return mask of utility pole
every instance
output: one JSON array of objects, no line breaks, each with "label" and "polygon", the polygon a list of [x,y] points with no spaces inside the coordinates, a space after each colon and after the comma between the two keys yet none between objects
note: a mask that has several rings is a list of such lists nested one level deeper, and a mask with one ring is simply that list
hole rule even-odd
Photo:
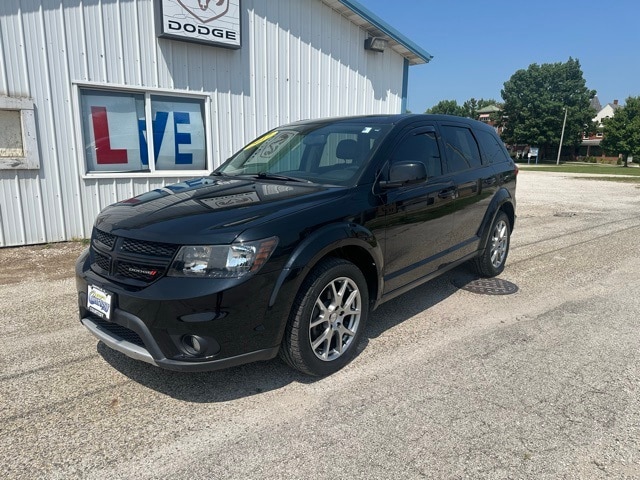
[{"label": "utility pole", "polygon": [[568,110],[566,106],[565,108],[565,112],[562,130],[560,142],[560,144],[557,157],[557,163],[555,164],[559,165],[560,161],[561,150],[563,142],[563,140],[565,129],[567,116]]}]

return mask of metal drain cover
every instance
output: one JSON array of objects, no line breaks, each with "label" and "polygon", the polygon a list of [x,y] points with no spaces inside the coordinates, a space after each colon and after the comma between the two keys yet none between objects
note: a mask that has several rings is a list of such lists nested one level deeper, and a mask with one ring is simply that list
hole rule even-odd
[{"label": "metal drain cover", "polygon": [[463,289],[476,294],[495,295],[507,295],[515,293],[518,291],[518,286],[511,282],[498,278],[476,278],[471,280],[468,278],[453,279],[452,284],[458,288]]}]

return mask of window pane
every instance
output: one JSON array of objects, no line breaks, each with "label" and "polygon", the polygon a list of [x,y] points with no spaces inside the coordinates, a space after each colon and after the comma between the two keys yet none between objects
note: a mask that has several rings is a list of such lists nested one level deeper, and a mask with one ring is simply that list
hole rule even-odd
[{"label": "window pane", "polygon": [[144,96],[140,94],[135,94],[82,89],[81,94],[81,107],[84,144],[88,172],[148,171],[146,152],[146,143],[141,128],[144,123]]},{"label": "window pane", "polygon": [[396,148],[393,154],[393,162],[403,161],[422,162],[425,166],[429,177],[438,176],[442,174],[441,158],[438,144],[434,132],[426,132],[415,135],[410,135],[404,138]]},{"label": "window pane", "polygon": [[505,162],[509,160],[501,141],[499,141],[497,137],[488,132],[477,130],[476,134],[479,142],[482,147],[483,153],[490,164]]},{"label": "window pane", "polygon": [[24,155],[22,132],[20,111],[8,110],[0,110],[0,157],[23,157]]},{"label": "window pane", "polygon": [[469,129],[463,127],[447,126],[442,126],[441,129],[445,143],[447,154],[449,168],[449,172],[455,172],[481,166],[481,159],[476,141]]},{"label": "window pane", "polygon": [[229,175],[249,175],[261,173],[277,173],[318,183],[336,185],[348,185],[364,167],[372,152],[392,127],[388,125],[365,125],[350,121],[342,122],[338,120],[332,122],[327,121],[268,132],[245,147],[224,164],[217,171]]},{"label": "window pane", "polygon": [[151,103],[153,126],[154,154],[156,170],[206,170],[206,144],[204,114],[204,104],[203,100],[161,96],[151,96]]}]

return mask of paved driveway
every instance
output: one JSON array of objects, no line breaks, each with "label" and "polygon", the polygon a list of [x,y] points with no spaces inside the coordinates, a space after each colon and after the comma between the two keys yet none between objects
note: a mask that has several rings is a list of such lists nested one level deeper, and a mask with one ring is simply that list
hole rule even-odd
[{"label": "paved driveway", "polygon": [[0,477],[5,478],[195,478],[199,479],[308,478],[400,478],[541,479],[640,478],[640,191],[636,185],[577,179],[567,175],[527,171],[519,175],[517,225],[506,270],[501,277],[519,287],[516,294],[501,296],[479,295],[453,286],[467,274],[462,267],[379,308],[370,321],[366,347],[351,365],[331,377],[313,381],[290,370],[278,360],[211,373],[185,374],[164,371],[132,360],[99,344],[77,321],[72,262],[82,246],[75,244],[0,250]]}]

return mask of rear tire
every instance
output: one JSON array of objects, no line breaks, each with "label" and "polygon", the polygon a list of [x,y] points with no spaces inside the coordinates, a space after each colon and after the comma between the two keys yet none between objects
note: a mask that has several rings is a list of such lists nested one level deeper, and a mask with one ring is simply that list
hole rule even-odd
[{"label": "rear tire", "polygon": [[292,367],[304,373],[315,376],[324,376],[334,373],[350,362],[357,353],[357,348],[365,328],[369,310],[369,299],[367,283],[363,274],[352,262],[338,258],[328,258],[319,263],[304,281],[294,301],[280,350],[280,357]]},{"label": "rear tire", "polygon": [[500,274],[504,269],[509,250],[511,229],[510,222],[506,214],[501,210],[497,215],[490,229],[486,247],[483,253],[475,259],[475,268],[479,275],[483,277],[494,277]]}]

